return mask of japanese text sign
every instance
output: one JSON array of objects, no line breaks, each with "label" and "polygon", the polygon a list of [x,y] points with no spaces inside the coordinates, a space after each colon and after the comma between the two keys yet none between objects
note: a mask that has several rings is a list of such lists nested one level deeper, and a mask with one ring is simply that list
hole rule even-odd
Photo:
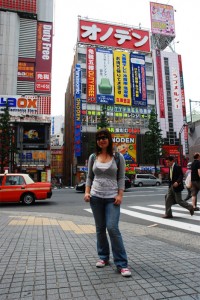
[{"label": "japanese text sign", "polygon": [[96,49],[91,47],[87,47],[87,102],[90,103],[96,103]]},{"label": "japanese text sign", "polygon": [[119,26],[111,24],[107,24],[98,22],[79,19],[79,33],[78,42],[82,43],[113,47],[117,48],[130,49],[145,52],[150,52],[150,48],[149,31],[137,29],[131,27],[127,27],[119,25]]},{"label": "japanese text sign", "polygon": [[113,80],[113,54],[112,50],[97,48],[96,51],[96,66],[97,96],[97,103],[108,104],[110,104],[109,105],[114,103],[114,90],[113,85],[114,87]]},{"label": "japanese text sign", "polygon": [[131,94],[130,73],[130,57],[128,52],[114,51],[114,71],[115,91],[115,104],[126,105],[131,106]]},{"label": "japanese text sign", "polygon": [[147,106],[147,98],[146,83],[146,79],[145,60],[145,56],[132,53],[131,54],[130,60],[131,62],[131,68],[132,88],[132,104],[138,106]]}]

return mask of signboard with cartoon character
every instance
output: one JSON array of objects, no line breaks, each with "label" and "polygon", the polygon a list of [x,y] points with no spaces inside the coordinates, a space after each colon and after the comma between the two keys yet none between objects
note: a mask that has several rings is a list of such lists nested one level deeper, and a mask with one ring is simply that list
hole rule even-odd
[{"label": "signboard with cartoon character", "polygon": [[134,173],[134,169],[137,165],[136,160],[136,135],[134,134],[114,134],[112,135],[114,147],[115,151],[117,151],[121,153],[124,157],[126,164],[126,170],[125,170],[127,174],[132,174]]}]

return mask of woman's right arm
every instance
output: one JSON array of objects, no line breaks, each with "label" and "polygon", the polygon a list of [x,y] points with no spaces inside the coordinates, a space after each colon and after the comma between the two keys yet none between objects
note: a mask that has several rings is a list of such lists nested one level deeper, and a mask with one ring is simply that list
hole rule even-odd
[{"label": "woman's right arm", "polygon": [[87,202],[91,201],[90,200],[90,192],[93,179],[94,176],[93,173],[92,169],[93,165],[92,161],[93,159],[91,154],[88,161],[88,172],[86,181],[86,185],[84,199]]}]

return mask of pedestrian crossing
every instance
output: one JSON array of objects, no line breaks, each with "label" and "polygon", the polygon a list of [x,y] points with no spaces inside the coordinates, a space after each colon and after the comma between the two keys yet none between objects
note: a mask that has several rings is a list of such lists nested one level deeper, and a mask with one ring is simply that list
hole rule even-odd
[{"label": "pedestrian crossing", "polygon": [[[181,207],[175,205],[174,204],[172,208],[173,214],[174,219],[163,219],[162,217],[165,213],[165,207],[164,205],[154,204],[150,204],[152,205],[144,206],[127,206],[127,208],[121,207],[120,210],[121,214],[127,215],[136,218],[145,220],[151,222],[153,222],[153,224],[159,224],[184,230],[196,233],[200,233],[200,211],[195,211],[195,215],[191,216],[189,211]],[[92,213],[92,209],[85,209],[87,212]],[[184,220],[188,220],[185,223]]]}]

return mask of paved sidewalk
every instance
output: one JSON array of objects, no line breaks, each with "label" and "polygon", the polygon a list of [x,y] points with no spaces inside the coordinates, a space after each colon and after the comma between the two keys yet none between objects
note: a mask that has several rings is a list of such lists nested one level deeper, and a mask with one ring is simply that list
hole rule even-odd
[{"label": "paved sidewalk", "polygon": [[120,223],[120,227],[129,259],[129,265],[132,271],[132,278],[123,278],[116,270],[111,258],[111,264],[102,269],[95,268],[95,264],[97,259],[95,230],[93,218],[70,216],[56,214],[54,215],[33,213],[29,214],[0,211],[0,300],[19,299],[29,300],[86,299],[90,300],[103,299],[145,299],[173,299],[179,300],[200,299],[200,238],[198,234],[180,233],[172,230],[136,225],[128,223]]}]

